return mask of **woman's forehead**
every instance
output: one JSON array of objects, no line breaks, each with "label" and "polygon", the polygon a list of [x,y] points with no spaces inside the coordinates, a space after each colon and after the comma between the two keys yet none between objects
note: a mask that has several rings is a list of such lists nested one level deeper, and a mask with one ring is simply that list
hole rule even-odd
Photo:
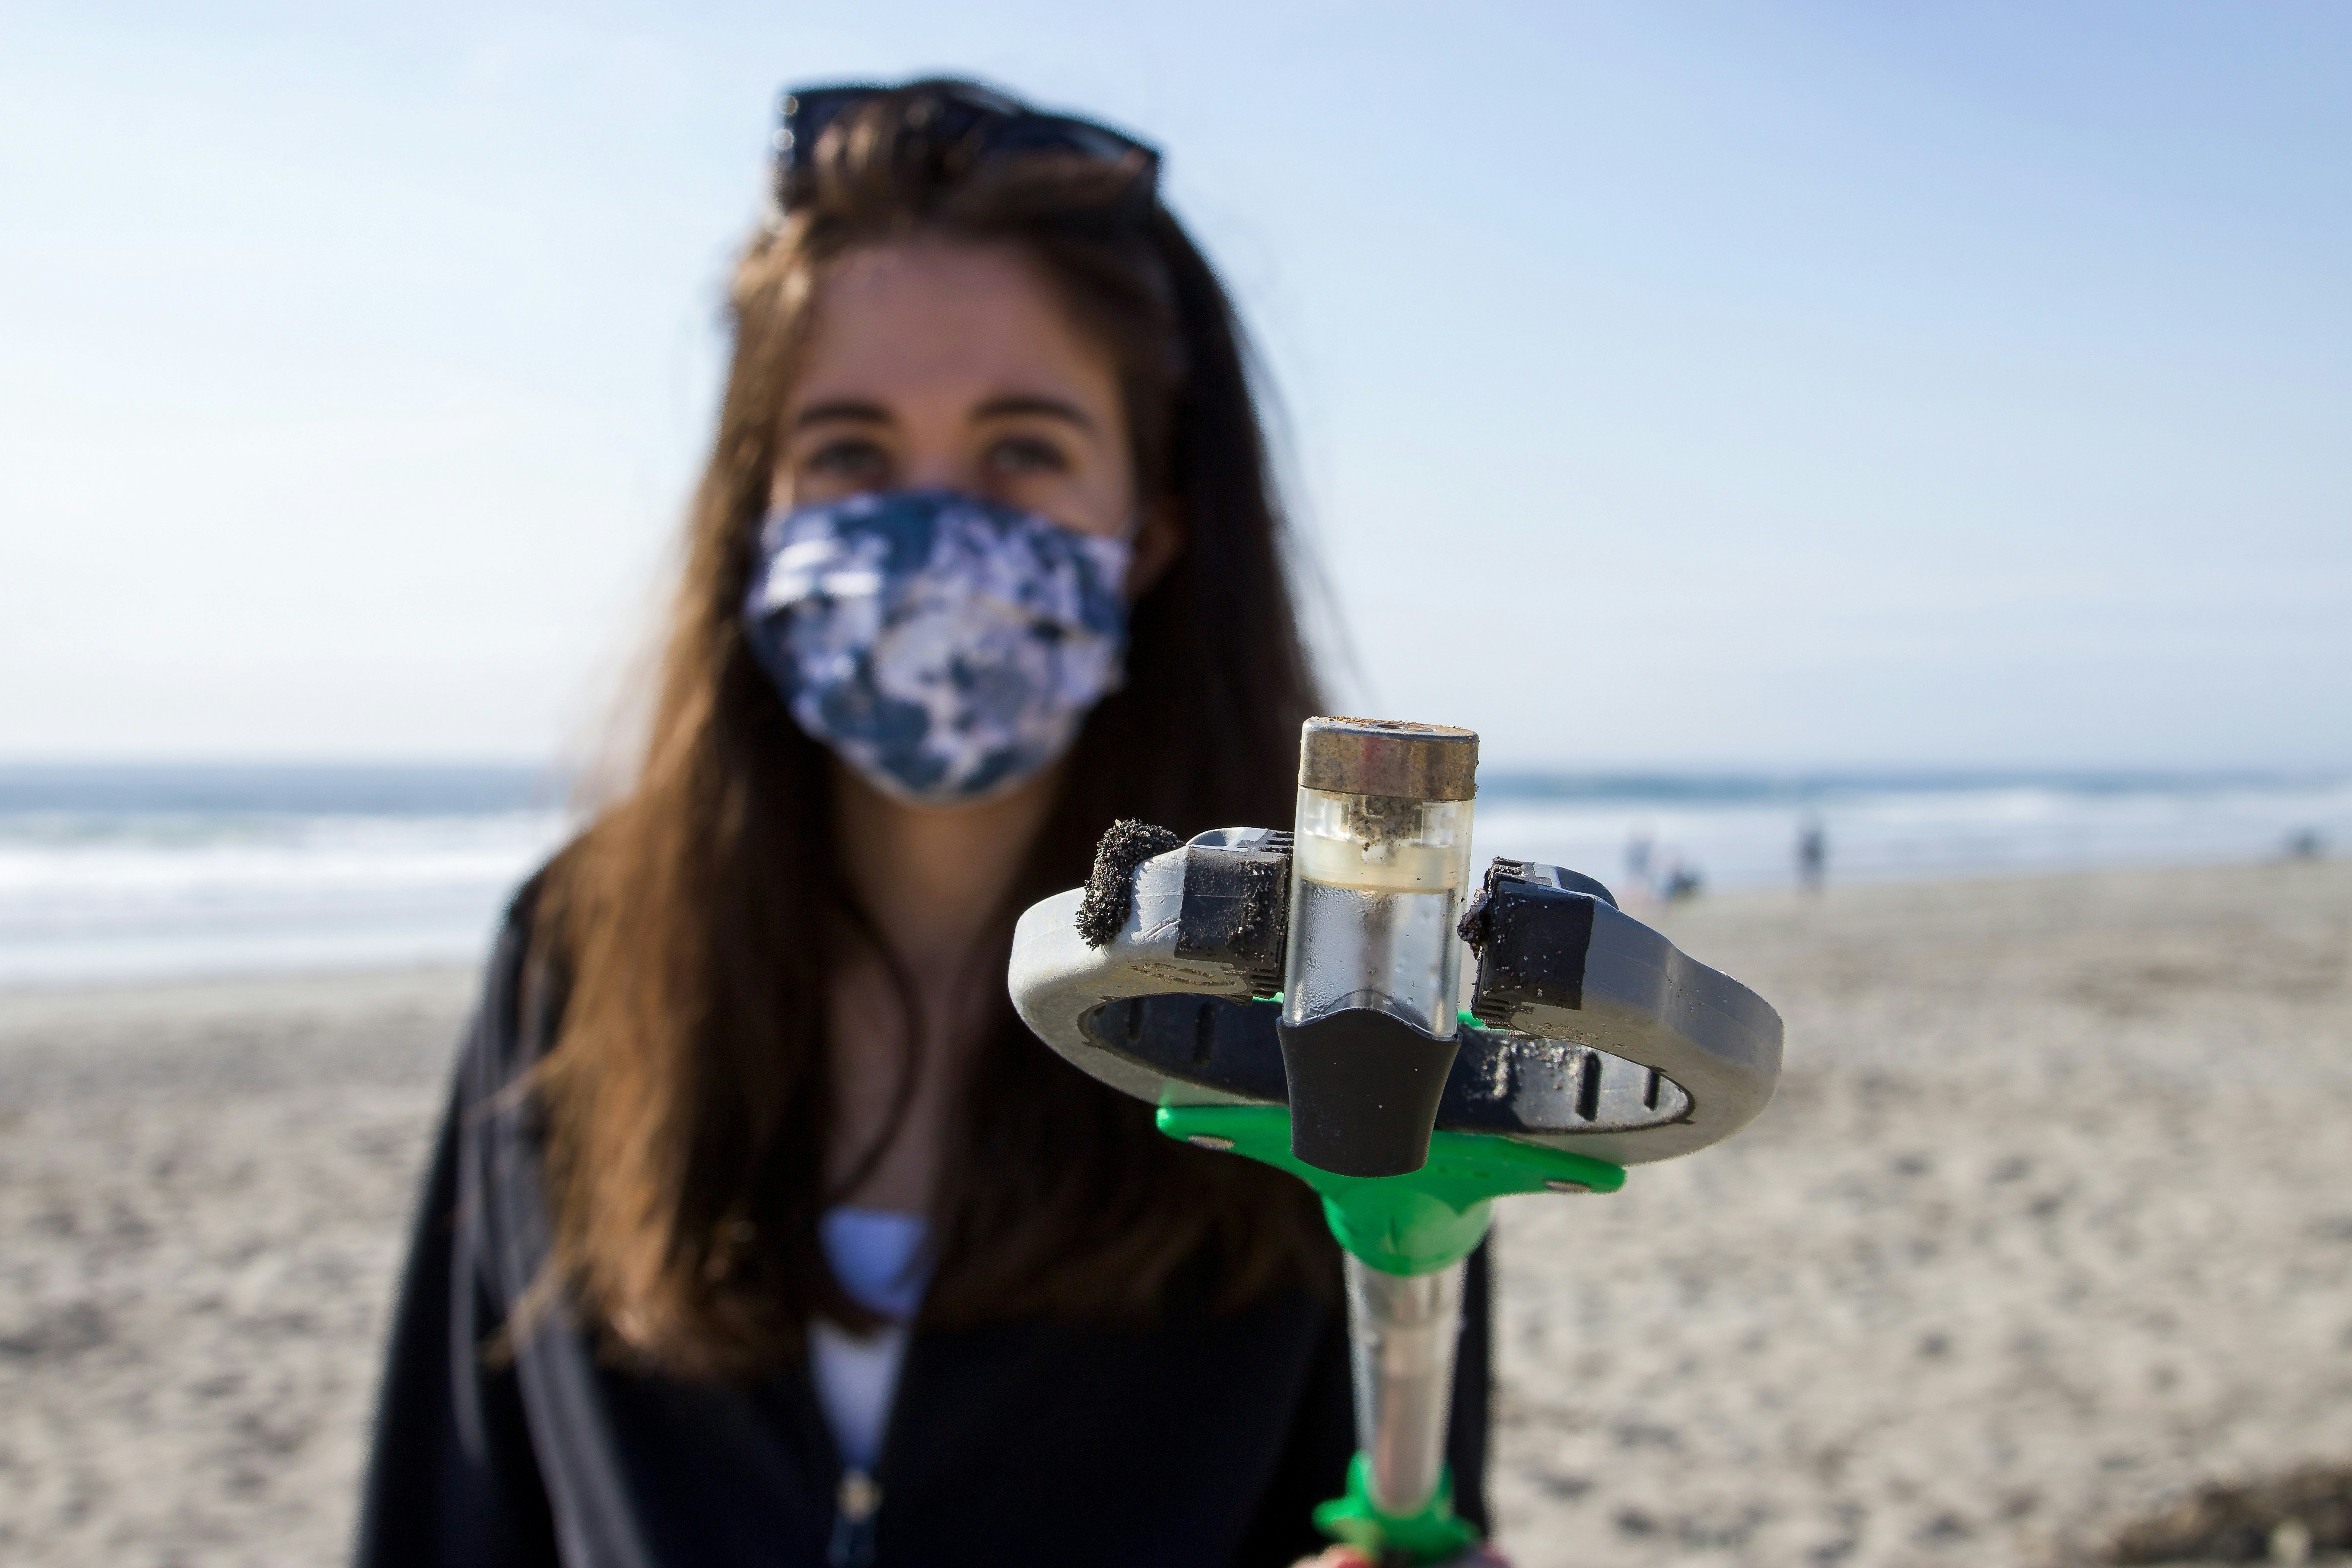
[{"label": "woman's forehead", "polygon": [[813,300],[812,330],[795,383],[793,405],[845,398],[884,404],[984,401],[1010,392],[1044,392],[1108,412],[1116,406],[1118,382],[1109,352],[1077,326],[1037,263],[1014,245],[919,239],[862,247],[845,254],[825,269]]}]

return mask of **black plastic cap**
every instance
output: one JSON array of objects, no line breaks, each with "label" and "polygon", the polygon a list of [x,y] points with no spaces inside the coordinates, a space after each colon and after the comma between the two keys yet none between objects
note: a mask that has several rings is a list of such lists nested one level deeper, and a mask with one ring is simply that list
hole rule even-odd
[{"label": "black plastic cap", "polygon": [[1340,1011],[1300,1026],[1278,1025],[1292,1121],[1292,1152],[1301,1162],[1335,1173],[1362,1178],[1411,1173],[1425,1165],[1437,1109],[1456,1053],[1456,1040],[1437,1038],[1383,1011],[1358,1008]]}]

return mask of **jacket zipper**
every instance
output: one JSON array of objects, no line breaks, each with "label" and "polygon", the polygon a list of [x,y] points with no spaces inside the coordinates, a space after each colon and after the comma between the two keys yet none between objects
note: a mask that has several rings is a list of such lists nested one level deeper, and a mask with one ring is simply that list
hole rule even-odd
[{"label": "jacket zipper", "polygon": [[828,1568],[870,1568],[875,1557],[876,1518],[882,1497],[882,1489],[872,1474],[861,1468],[845,1468],[836,1493],[836,1510],[827,1553]]},{"label": "jacket zipper", "polygon": [[909,1322],[882,1431],[882,1437],[871,1469],[844,1466],[835,1494],[835,1512],[828,1547],[827,1568],[872,1568],[876,1556],[878,1510],[885,1495],[880,1477],[887,1470],[907,1384],[907,1373],[914,1347],[914,1331]]}]

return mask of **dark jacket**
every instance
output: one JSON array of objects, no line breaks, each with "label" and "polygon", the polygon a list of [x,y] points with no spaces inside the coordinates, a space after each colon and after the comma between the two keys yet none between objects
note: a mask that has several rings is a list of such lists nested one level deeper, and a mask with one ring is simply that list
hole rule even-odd
[{"label": "dark jacket", "polygon": [[[811,1565],[870,1554],[879,1568],[935,1564],[1285,1564],[1320,1547],[1308,1510],[1340,1491],[1354,1441],[1344,1316],[1333,1303],[1289,1294],[1225,1316],[1176,1304],[1148,1329],[1031,1321],[951,1331],[914,1324],[877,1472],[882,1501],[862,1542],[835,1529],[842,1470],[803,1364],[753,1384],[687,1384],[602,1364],[589,1338],[559,1320],[530,1331],[509,1361],[484,1352],[546,1254],[548,1224],[529,1110],[505,1091],[546,1046],[547,1026],[522,1017],[521,973],[530,921],[526,896],[502,931],[436,1147],[399,1302],[366,1487],[357,1559],[363,1568]],[[1450,1447],[1459,1510],[1483,1526],[1489,1301],[1483,1249],[1470,1270]]]}]

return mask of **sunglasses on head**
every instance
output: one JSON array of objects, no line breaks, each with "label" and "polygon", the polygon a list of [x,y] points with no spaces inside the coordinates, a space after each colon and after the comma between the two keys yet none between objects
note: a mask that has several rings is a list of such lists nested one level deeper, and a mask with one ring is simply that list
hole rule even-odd
[{"label": "sunglasses on head", "polygon": [[[1074,156],[1112,164],[1133,163],[1139,172],[1120,204],[1147,213],[1155,203],[1159,156],[1155,148],[1087,120],[1034,112],[998,94],[967,84],[932,84],[924,88],[925,101],[936,122],[921,126],[927,135],[958,149],[970,166],[995,158],[1036,154]],[[901,89],[877,86],[845,85],[789,89],[779,99],[780,124],[774,134],[776,198],[786,214],[808,198],[813,176],[812,156],[823,133],[845,112],[860,104]]]}]

